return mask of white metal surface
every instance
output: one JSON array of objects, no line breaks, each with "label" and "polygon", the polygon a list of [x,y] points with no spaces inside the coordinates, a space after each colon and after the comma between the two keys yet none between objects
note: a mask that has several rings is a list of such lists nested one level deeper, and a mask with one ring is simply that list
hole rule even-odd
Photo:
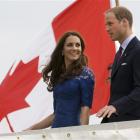
[{"label": "white metal surface", "polygon": [[131,140],[129,139],[135,140],[139,140],[140,136],[140,122],[139,120],[137,121],[131,121],[115,123],[102,124],[85,126],[68,127],[62,128],[46,129],[38,130],[26,131],[17,133],[9,134],[4,134],[0,135],[0,140]]}]

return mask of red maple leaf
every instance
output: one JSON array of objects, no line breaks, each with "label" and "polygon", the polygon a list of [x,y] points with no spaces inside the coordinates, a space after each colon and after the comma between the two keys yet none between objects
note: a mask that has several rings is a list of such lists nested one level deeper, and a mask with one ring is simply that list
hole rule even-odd
[{"label": "red maple leaf", "polygon": [[9,74],[13,66],[10,69],[0,86],[0,122],[2,119],[3,118],[8,116],[6,115],[14,111],[30,106],[26,103],[25,98],[30,92],[37,83],[41,77],[41,75],[42,74],[38,73],[38,57],[34,59],[26,64],[24,64],[21,60],[20,62],[16,68],[14,72],[11,76]]}]

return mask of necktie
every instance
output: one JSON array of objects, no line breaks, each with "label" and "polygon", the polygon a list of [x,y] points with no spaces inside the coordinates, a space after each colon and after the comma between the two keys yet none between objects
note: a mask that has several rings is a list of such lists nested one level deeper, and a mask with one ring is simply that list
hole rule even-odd
[{"label": "necktie", "polygon": [[121,45],[118,51],[117,60],[117,64],[118,64],[122,55],[123,47],[122,49]]}]

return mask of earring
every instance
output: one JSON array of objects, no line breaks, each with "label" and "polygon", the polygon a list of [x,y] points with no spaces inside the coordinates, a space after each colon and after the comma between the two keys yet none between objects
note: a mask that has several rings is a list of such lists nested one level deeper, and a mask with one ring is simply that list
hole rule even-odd
[{"label": "earring", "polygon": [[62,56],[64,56],[63,50],[62,52]]}]

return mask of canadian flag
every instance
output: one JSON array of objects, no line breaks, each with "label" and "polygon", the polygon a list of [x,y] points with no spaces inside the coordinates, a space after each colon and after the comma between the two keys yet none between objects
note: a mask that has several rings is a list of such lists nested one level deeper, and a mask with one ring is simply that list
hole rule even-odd
[{"label": "canadian flag", "polygon": [[9,132],[16,132],[21,131],[26,128],[53,112],[52,101],[53,103],[52,94],[47,91],[46,86],[41,77],[41,69],[49,60],[50,55],[55,47],[56,42],[63,33],[67,31],[76,31],[80,33],[83,37],[86,43],[86,48],[85,52],[88,57],[89,61],[89,65],[93,70],[96,78],[95,79],[95,86],[92,109],[91,110],[91,114],[95,113],[103,106],[108,103],[109,95],[109,84],[107,80],[109,72],[108,71],[108,67],[112,62],[114,57],[115,51],[114,45],[108,36],[105,30],[104,17],[104,11],[110,7],[110,0],[101,1],[103,0],[77,0],[62,12],[57,15],[52,22],[49,27],[40,34],[30,45],[32,49],[28,49],[21,57],[21,58],[12,65],[0,86],[0,133]]}]

